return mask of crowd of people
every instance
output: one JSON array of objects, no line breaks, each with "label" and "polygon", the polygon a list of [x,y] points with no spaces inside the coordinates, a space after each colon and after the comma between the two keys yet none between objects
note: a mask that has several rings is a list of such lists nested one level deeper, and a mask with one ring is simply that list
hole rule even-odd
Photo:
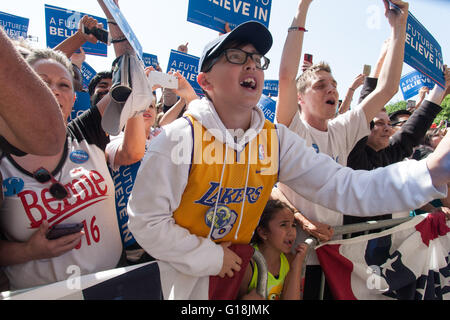
[{"label": "crowd of people", "polygon": [[[304,66],[299,74],[307,16],[312,0],[299,0],[298,9],[288,30],[281,59],[275,124],[267,120],[257,106],[264,85],[264,72],[271,61],[265,56],[273,45],[269,29],[257,22],[246,22],[206,44],[200,60],[198,80],[205,96],[200,99],[183,75],[175,73],[179,89],[154,87],[150,105],[144,105],[145,111],[128,119],[123,131],[117,136],[108,135],[102,126],[102,118],[113,99],[110,94],[121,57],[135,53],[103,2],[99,1],[107,19],[116,57],[113,67],[97,74],[89,84],[90,108],[76,119],[68,122],[76,97],[75,92],[82,90],[80,70],[85,55],[81,47],[86,41],[97,42],[94,36],[83,33],[82,26],[90,29],[102,27],[89,15],[81,19],[78,32],[53,49],[37,49],[13,42],[0,30],[1,53],[0,130],[2,201],[0,208],[0,265],[9,282],[3,289],[24,289],[66,280],[68,266],[78,266],[82,275],[153,260],[168,262],[177,272],[196,277],[218,277],[227,281],[242,280],[233,298],[251,299],[317,299],[322,271],[314,252],[306,259],[305,238],[312,235],[322,242],[333,239],[333,226],[407,215],[433,211],[438,208],[447,213],[450,153],[450,135],[445,135],[446,125],[432,126],[450,86],[450,68],[444,67],[446,89],[421,90],[416,108],[389,115],[384,107],[398,91],[403,63],[408,3],[398,0],[392,0],[401,10],[391,9],[385,0],[386,17],[391,29],[391,36],[382,46],[379,58],[370,76],[358,75],[340,106],[336,80],[326,62]],[[126,248],[121,238],[115,201],[116,191],[111,172],[136,163],[140,166],[128,204],[128,226],[137,243]],[[234,250],[233,244],[250,244],[265,257],[269,273],[268,296],[263,298],[256,293],[257,268],[253,261],[244,261]],[[79,228],[55,239],[48,239],[54,227],[79,224]],[[363,85],[358,105],[351,105],[354,90]],[[301,278],[303,263],[306,267],[305,287]],[[325,299],[334,298],[326,286]],[[187,53],[187,43],[177,49]],[[157,99],[155,90],[162,90],[161,99]],[[147,75],[155,69],[146,68]]]}]

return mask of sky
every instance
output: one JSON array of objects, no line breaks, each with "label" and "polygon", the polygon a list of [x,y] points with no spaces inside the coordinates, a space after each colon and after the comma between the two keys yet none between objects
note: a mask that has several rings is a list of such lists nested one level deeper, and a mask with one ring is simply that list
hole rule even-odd
[{"label": "sky", "polygon": [[[384,14],[383,0],[313,0],[308,13],[303,53],[311,53],[315,62],[324,61],[330,64],[334,76],[338,83],[338,90],[342,100],[356,76],[361,73],[365,64],[374,66],[378,58],[382,43],[389,37],[390,29]],[[188,43],[189,54],[200,56],[203,50],[204,45],[218,36],[217,32],[187,21],[188,0],[120,0],[119,5],[124,15],[133,29],[145,52],[158,56],[161,67],[165,72],[171,48],[176,49],[178,45]],[[83,12],[97,16],[105,17],[96,0],[15,0],[1,2],[0,11],[28,18],[30,22],[28,34],[38,38],[38,42],[33,43],[37,47],[46,47],[44,5],[47,4]],[[450,15],[450,0],[409,0],[409,10],[427,29],[441,45],[444,61],[450,61],[450,29],[448,23]],[[298,0],[273,0],[269,27],[275,43],[267,55],[272,62],[265,74],[266,80],[277,80],[280,60],[288,28],[297,10]],[[109,69],[114,58],[112,46],[108,50],[108,57],[87,56],[86,60],[97,72]],[[391,102],[403,100],[400,90]],[[412,68],[404,63],[403,74],[410,72]],[[359,89],[354,96],[354,103],[359,98]]]}]

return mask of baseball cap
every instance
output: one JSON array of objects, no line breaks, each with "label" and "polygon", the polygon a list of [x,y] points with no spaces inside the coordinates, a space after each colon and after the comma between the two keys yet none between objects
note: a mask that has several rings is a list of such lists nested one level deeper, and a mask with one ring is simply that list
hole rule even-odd
[{"label": "baseball cap", "polygon": [[260,54],[265,55],[271,48],[273,41],[270,31],[262,24],[256,21],[249,21],[241,24],[230,32],[220,36],[206,45],[199,62],[199,70],[201,71],[207,61],[218,56],[223,52],[223,48],[229,43],[236,40],[247,43],[252,44]]}]

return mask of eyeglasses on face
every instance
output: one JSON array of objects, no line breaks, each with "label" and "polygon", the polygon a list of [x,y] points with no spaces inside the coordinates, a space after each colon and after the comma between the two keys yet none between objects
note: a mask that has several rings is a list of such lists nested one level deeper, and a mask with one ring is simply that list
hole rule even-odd
[{"label": "eyeglasses on face", "polygon": [[215,63],[219,60],[222,55],[225,55],[227,61],[233,64],[243,65],[243,64],[247,63],[248,57],[249,57],[255,62],[256,68],[263,70],[267,70],[270,64],[270,60],[265,56],[258,53],[250,53],[237,48],[230,48],[232,49],[227,49],[223,51],[220,55],[212,60],[211,61],[207,69],[208,72]]},{"label": "eyeglasses on face", "polygon": [[33,173],[33,177],[39,182],[43,184],[49,182],[49,180],[52,184],[49,189],[50,194],[55,198],[59,200],[65,199],[68,195],[68,192],[66,188],[60,182],[56,180],[50,172],[46,169],[41,167]]},{"label": "eyeglasses on face", "polygon": [[391,123],[391,127],[402,127],[405,122],[406,124],[407,120],[403,120],[401,121],[396,121],[398,122]]}]

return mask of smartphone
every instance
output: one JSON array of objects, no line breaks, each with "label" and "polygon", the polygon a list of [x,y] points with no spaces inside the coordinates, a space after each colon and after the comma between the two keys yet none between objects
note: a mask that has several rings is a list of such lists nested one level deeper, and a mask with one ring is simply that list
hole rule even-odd
[{"label": "smartphone", "polygon": [[416,104],[416,101],[414,100],[408,100],[407,103],[407,110],[411,108],[415,108]]},{"label": "smartphone", "polygon": [[161,72],[153,71],[151,71],[148,77],[149,82],[153,88],[154,85],[159,85],[163,88],[174,89],[178,89],[178,80],[174,75]]},{"label": "smartphone", "polygon": [[308,62],[312,64],[313,62],[313,56],[314,55],[305,53],[304,56],[304,61],[307,62]]},{"label": "smartphone", "polygon": [[390,9],[396,11],[398,13],[402,12],[401,11],[401,9],[396,5],[390,1],[389,2],[388,0]]},{"label": "smartphone", "polygon": [[371,66],[369,65],[364,65],[363,72],[363,73],[365,76],[369,76],[371,71]]},{"label": "smartphone", "polygon": [[97,28],[89,29],[82,25],[82,32],[86,34],[91,34],[95,36],[96,37],[98,41],[102,42],[108,45],[110,45],[111,41],[111,39],[108,31],[106,30]]},{"label": "smartphone", "polygon": [[84,227],[83,223],[77,223],[73,224],[62,224],[54,225],[54,226],[50,228],[49,232],[47,234],[47,239],[52,240],[58,239],[58,238],[72,234],[80,232],[83,228]]}]

